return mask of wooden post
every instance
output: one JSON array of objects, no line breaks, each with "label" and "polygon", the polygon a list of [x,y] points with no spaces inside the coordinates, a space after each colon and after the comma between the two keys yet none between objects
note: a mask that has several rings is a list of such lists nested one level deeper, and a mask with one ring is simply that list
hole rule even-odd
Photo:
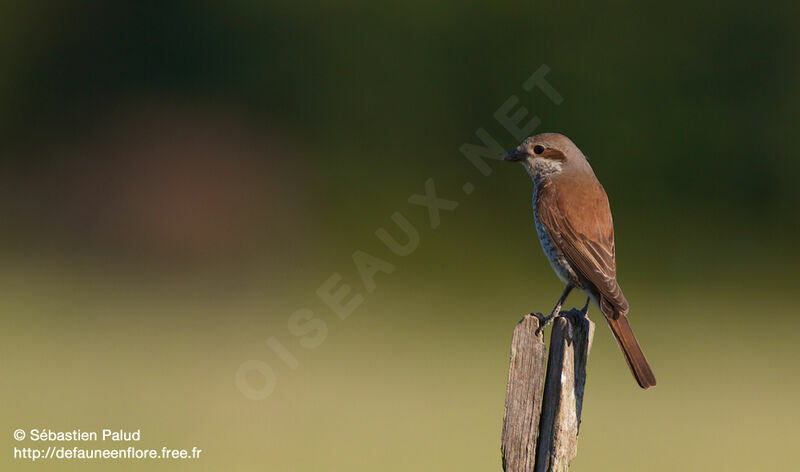
[{"label": "wooden post", "polygon": [[570,463],[577,453],[577,439],[586,375],[586,364],[594,333],[594,324],[575,309],[562,313],[553,322],[549,357],[545,372],[545,350],[542,332],[537,333],[540,323],[539,315],[529,314],[516,327],[512,336],[511,353],[501,448],[504,471],[510,472],[544,472],[567,471]]},{"label": "wooden post", "polygon": [[528,314],[520,321],[514,330],[512,337],[509,372],[502,434],[501,449],[503,469],[509,472],[530,472],[534,470],[539,420],[542,404],[541,397],[543,392],[546,355],[542,333],[538,331],[540,321],[534,314]]}]

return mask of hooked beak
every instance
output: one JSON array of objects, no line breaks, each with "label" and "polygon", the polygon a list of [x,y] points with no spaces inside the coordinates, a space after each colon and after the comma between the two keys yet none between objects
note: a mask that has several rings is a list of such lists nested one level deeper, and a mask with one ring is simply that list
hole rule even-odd
[{"label": "hooked beak", "polygon": [[528,157],[528,153],[521,151],[518,149],[513,149],[503,154],[503,160],[508,161],[518,161],[523,160]]}]

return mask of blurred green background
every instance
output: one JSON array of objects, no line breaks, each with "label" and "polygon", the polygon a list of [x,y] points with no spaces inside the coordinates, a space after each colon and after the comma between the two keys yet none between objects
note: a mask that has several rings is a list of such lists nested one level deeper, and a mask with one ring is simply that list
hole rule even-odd
[{"label": "blurred green background", "polygon": [[[529,179],[521,167],[494,161],[486,178],[458,152],[482,127],[507,149],[519,144],[492,116],[511,95],[542,121],[537,131],[559,131],[571,137],[587,155],[610,197],[616,224],[619,279],[631,304],[631,321],[660,381],[653,391],[638,390],[608,330],[600,322],[590,360],[579,453],[572,470],[790,470],[796,468],[798,359],[796,303],[800,161],[797,157],[800,90],[798,3],[673,1],[660,5],[635,2],[346,2],[3,2],[0,6],[0,222],[0,289],[4,471],[47,467],[59,470],[500,470],[499,442],[511,330],[525,312],[550,310],[562,288],[539,249],[531,216]],[[203,448],[200,461],[62,461],[44,466],[13,458],[13,448],[43,445],[12,440],[13,429],[98,430],[106,427],[142,430],[140,448]],[[336,316],[314,292],[335,272],[365,300],[345,321]],[[265,400],[249,400],[236,385],[236,374],[247,359],[263,362],[274,372],[274,388]],[[419,230],[419,248],[406,258],[393,255],[373,234],[382,227],[404,240],[390,217],[401,212]],[[308,349],[287,325],[292,312],[307,307],[328,329],[321,345]],[[425,208],[407,203],[431,177],[440,197],[459,202],[432,230]],[[375,291],[365,289],[351,258],[357,249],[382,258],[396,270],[375,275]],[[550,69],[547,79],[565,100],[557,106],[539,91],[525,92],[521,83],[545,63]],[[275,338],[297,362],[292,369],[266,343]],[[268,387],[262,375],[244,378],[255,389]],[[65,443],[70,447],[116,447],[105,443]]]}]

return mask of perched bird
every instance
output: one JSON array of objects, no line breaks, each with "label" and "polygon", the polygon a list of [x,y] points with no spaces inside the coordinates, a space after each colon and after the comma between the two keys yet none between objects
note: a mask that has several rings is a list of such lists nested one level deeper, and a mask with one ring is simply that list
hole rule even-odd
[{"label": "perched bird", "polygon": [[556,133],[544,133],[526,138],[519,147],[508,152],[503,156],[505,160],[521,162],[534,182],[533,199],[534,221],[541,245],[554,270],[566,287],[551,314],[545,318],[545,324],[560,313],[561,307],[571,290],[577,287],[589,296],[582,311],[586,316],[590,299],[599,307],[614,335],[638,384],[645,389],[656,385],[656,378],[630,327],[627,316],[629,305],[616,280],[615,244],[612,217],[607,196],[583,153],[568,137]]}]

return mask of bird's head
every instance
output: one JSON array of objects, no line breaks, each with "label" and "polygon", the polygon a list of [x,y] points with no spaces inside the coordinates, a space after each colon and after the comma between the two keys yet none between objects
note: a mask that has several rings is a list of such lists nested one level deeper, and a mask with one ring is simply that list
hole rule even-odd
[{"label": "bird's head", "polygon": [[587,162],[585,157],[573,142],[565,136],[557,133],[543,133],[526,138],[518,147],[507,152],[502,159],[509,161],[521,162],[533,179],[559,173],[569,167]]}]

